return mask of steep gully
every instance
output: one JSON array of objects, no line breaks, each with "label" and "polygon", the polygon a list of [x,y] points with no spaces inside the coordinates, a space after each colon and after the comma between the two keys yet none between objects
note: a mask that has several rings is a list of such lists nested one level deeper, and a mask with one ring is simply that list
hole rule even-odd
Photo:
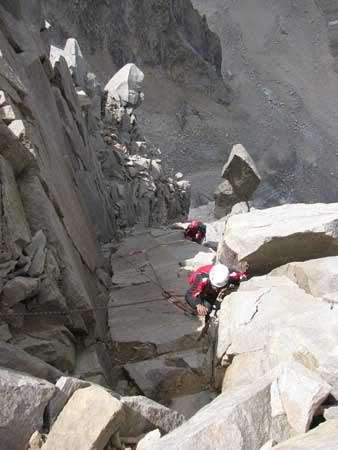
[{"label": "steep gully", "polygon": [[[199,405],[210,394],[198,394],[208,388],[203,341],[196,344],[199,322],[163,300],[163,289],[183,296],[186,281],[178,263],[199,251],[195,244],[182,243],[181,235],[157,227],[187,216],[189,204],[189,185],[185,181],[166,176],[156,155],[148,153],[148,147],[138,130],[134,110],[139,100],[129,101],[137,92],[130,89],[129,69],[139,75],[134,66],[116,75],[128,91],[126,102],[116,97],[113,90],[103,93],[94,74],[90,72],[76,41],[70,38],[64,47],[51,46],[48,34],[49,24],[45,22],[38,1],[32,9],[22,2],[0,4],[1,31],[0,36],[1,143],[0,154],[1,190],[1,240],[0,365],[55,382],[64,373],[112,388],[121,393],[142,392],[167,404],[179,396],[182,404],[182,394],[199,395],[191,400]],[[145,231],[137,232],[121,244],[121,236],[137,223],[142,223]],[[122,252],[133,253],[138,249],[143,251],[139,254],[127,255]],[[162,288],[155,283],[155,272]],[[141,303],[158,298],[157,302]],[[138,265],[132,271],[130,264]]]}]

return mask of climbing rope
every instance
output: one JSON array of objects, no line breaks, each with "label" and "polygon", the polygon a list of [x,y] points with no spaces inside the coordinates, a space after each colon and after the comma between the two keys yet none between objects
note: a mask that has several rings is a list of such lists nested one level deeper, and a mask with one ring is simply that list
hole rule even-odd
[{"label": "climbing rope", "polygon": [[[174,294],[164,288],[157,273],[150,260],[148,252],[159,247],[168,245],[169,243],[161,243],[146,249],[140,250],[123,255],[120,256],[138,272],[161,290],[163,297],[155,299],[128,303],[117,305],[110,305],[87,308],[81,308],[64,311],[42,311],[20,312],[0,312],[0,318],[7,319],[18,317],[28,317],[65,316],[73,314],[83,314],[98,311],[102,311],[114,309],[153,303],[161,301],[169,302],[185,313],[190,315],[194,315],[190,310],[186,309],[181,305],[180,298],[184,298],[184,295]],[[133,256],[137,254],[145,254],[147,263],[150,267],[156,279],[156,281],[146,274],[142,269],[132,262],[127,259],[129,256]],[[170,244],[174,244],[187,241],[183,239],[170,242]],[[116,300],[110,295],[111,300],[116,302]]]},{"label": "climbing rope", "polygon": [[102,310],[107,310],[127,307],[128,306],[132,306],[153,303],[161,301],[167,301],[167,298],[159,298],[155,299],[149,300],[144,301],[131,303],[127,303],[120,305],[113,305],[101,306],[89,308],[77,309],[73,309],[65,311],[40,311],[16,313],[14,312],[8,313],[4,313],[0,312],[0,318],[7,318],[29,316],[29,317],[40,316],[66,316],[71,314],[82,313],[87,313]]}]

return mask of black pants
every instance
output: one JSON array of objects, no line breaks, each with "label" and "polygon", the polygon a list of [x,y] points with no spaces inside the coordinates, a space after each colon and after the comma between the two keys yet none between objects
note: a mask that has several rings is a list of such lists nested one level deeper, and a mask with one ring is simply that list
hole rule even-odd
[{"label": "black pants", "polygon": [[[194,309],[194,311],[197,311],[197,306],[196,302],[192,296],[192,289],[190,289],[186,292],[185,296],[185,300],[188,304],[188,305]],[[207,315],[209,316],[211,312],[213,307],[213,303],[210,303],[207,299],[202,297],[201,299],[202,301],[202,305],[206,307],[208,309],[208,313]]]}]

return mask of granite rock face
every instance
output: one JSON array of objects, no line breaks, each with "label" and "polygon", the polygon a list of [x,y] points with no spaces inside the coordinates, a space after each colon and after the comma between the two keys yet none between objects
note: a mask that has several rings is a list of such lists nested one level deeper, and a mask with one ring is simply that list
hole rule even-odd
[{"label": "granite rock face", "polygon": [[[152,155],[138,130],[133,109],[138,101],[133,92],[141,97],[143,74],[136,66],[122,68],[117,77],[127,73],[126,83],[114,86],[121,95],[117,97],[105,95],[75,39],[70,37],[61,48],[51,46],[40,1],[26,2],[19,0],[13,2],[1,2],[0,9],[0,159],[1,207],[0,228],[1,241],[0,256],[0,322],[5,350],[0,359],[3,365],[52,380],[64,373],[87,377],[99,377],[103,384],[110,385],[112,378],[112,366],[107,352],[108,336],[107,314],[103,307],[107,304],[111,273],[108,254],[104,259],[100,245],[119,240],[126,228],[138,222],[160,224],[186,216],[189,206],[190,187],[188,183],[170,178],[163,171],[160,160]],[[124,99],[126,85],[128,100]]]},{"label": "granite rock face", "polygon": [[40,430],[43,424],[43,419],[44,411],[56,388],[50,383],[41,379],[25,376],[24,374],[4,369],[0,369],[0,404],[1,408],[0,421],[0,428],[1,448],[6,449],[20,450],[27,448],[28,442],[31,436],[36,430]]},{"label": "granite rock face", "polygon": [[254,210],[247,213],[230,217],[227,223],[223,239],[225,245],[224,254],[229,248],[238,261],[247,261],[250,265],[252,273],[265,273],[277,267],[292,261],[304,261],[312,259],[338,255],[338,223],[337,204],[291,204],[263,210]]}]

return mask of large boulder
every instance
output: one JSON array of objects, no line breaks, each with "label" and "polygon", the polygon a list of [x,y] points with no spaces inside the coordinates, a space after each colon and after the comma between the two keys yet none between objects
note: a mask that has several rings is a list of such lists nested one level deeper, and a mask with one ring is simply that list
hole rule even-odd
[{"label": "large boulder", "polygon": [[63,54],[67,62],[67,64],[73,77],[74,82],[77,86],[84,87],[86,86],[86,76],[88,71],[87,68],[86,63],[79,45],[76,39],[72,38],[68,38],[66,43]]},{"label": "large boulder", "polygon": [[55,389],[53,385],[44,380],[28,376],[21,373],[5,369],[0,369],[0,445],[1,449],[22,450],[27,448],[30,437],[36,430],[40,430],[43,424],[44,414],[45,409],[49,401],[53,396]]},{"label": "large boulder", "polygon": [[227,216],[231,211],[234,205],[239,202],[238,198],[234,192],[233,188],[229,181],[226,180],[219,185],[216,189],[214,193],[215,205],[214,214],[216,218],[221,218]]},{"label": "large boulder", "polygon": [[302,261],[317,258],[338,255],[338,204],[292,204],[261,210],[254,210],[249,213],[231,216],[227,222],[224,238],[225,247],[235,254],[238,261],[248,261],[252,273],[265,273],[283,264],[294,261]]},{"label": "large boulder", "polygon": [[44,269],[46,260],[47,252],[46,246],[47,244],[47,240],[45,235],[41,229],[33,237],[31,242],[25,249],[25,253],[31,258],[31,263],[28,272],[30,276],[35,277],[40,276]]},{"label": "large boulder", "polygon": [[18,303],[30,298],[37,294],[39,284],[39,280],[35,278],[23,277],[20,276],[8,281],[5,285],[1,297],[1,302],[7,306],[11,307]]},{"label": "large boulder", "polygon": [[48,413],[48,418],[50,425],[54,422],[64,407],[75,391],[91,386],[89,382],[75,378],[69,377],[60,377],[55,386],[56,388],[56,392],[53,398],[49,403],[47,411]]},{"label": "large boulder", "polygon": [[312,420],[319,407],[327,397],[331,391],[331,386],[322,379],[316,374],[299,363],[293,363],[284,368],[277,381],[276,385],[281,403],[286,413],[289,423],[296,432],[301,433],[309,430]]},{"label": "large boulder", "polygon": [[336,450],[337,446],[338,438],[338,419],[334,420],[330,420],[320,425],[311,431],[305,434],[300,435],[293,438],[274,447],[273,446],[274,450]]},{"label": "large boulder", "polygon": [[[12,166],[8,160],[0,155],[0,166],[1,188],[2,193],[1,198],[1,209],[2,213],[1,220],[1,233],[2,241],[1,243],[2,253],[6,253],[2,257],[2,263],[7,259],[16,259],[21,255],[23,248],[31,241],[31,233],[28,225],[19,191],[15,178],[15,172],[12,168]],[[19,142],[14,148],[10,146],[9,149],[11,157],[23,161],[25,156],[19,152],[15,157],[16,147],[20,148]],[[2,134],[1,122],[0,125],[0,152],[7,148],[3,141],[3,137],[6,140],[7,133]],[[20,170],[20,165],[13,164]]]},{"label": "large boulder", "polygon": [[190,350],[176,353],[169,353],[162,355],[157,358],[126,364],[124,368],[127,372],[129,377],[139,388],[143,394],[152,399],[168,405],[173,397],[179,395],[192,394],[200,391],[204,389],[207,382],[204,367],[206,363],[204,353]]},{"label": "large boulder", "polygon": [[19,371],[24,372],[33,376],[49,380],[49,381],[54,382],[62,376],[62,372],[38,358],[33,356],[16,346],[4,342],[0,342],[0,366]]},{"label": "large boulder", "polygon": [[149,443],[153,443],[161,438],[161,434],[159,430],[157,429],[148,433],[139,441],[137,445],[136,450],[145,450],[147,446]]},{"label": "large boulder", "polygon": [[123,408],[121,403],[104,389],[95,385],[78,390],[74,393],[58,417],[49,434],[46,442],[41,450],[71,449],[91,450],[95,448],[97,450],[103,450],[106,446],[110,439],[119,429],[124,419]]},{"label": "large boulder", "polygon": [[308,294],[290,279],[286,277],[271,276],[255,277],[240,286],[239,291],[228,296],[219,313],[219,326],[216,353],[216,364],[226,370],[223,385],[224,390],[236,385],[253,382],[283,361],[296,360],[315,372],[332,386],[332,392],[333,396],[338,396],[338,361],[337,357],[338,347],[338,312],[335,308],[331,309],[326,301]]},{"label": "large boulder", "polygon": [[285,411],[279,411],[278,415],[274,416],[274,401],[272,387],[275,374],[266,377],[251,384],[230,389],[219,396],[208,405],[203,408],[183,425],[158,441],[145,445],[144,450],[225,450],[251,450],[258,449],[271,438],[281,439],[288,437],[290,430],[286,420]]},{"label": "large boulder", "polygon": [[107,84],[104,89],[108,94],[108,102],[109,100],[109,96],[121,102],[123,106],[129,106],[136,108],[141,103],[143,99],[142,86],[144,78],[143,72],[133,63],[129,63],[120,69],[111,79]]},{"label": "large boulder", "polygon": [[125,413],[125,420],[120,430],[120,434],[123,436],[137,436],[155,429],[159,429],[164,434],[171,432],[185,422],[185,417],[177,412],[170,409],[154,401],[143,396],[131,396],[121,398]]},{"label": "large boulder", "polygon": [[[2,120],[0,120],[0,153],[10,164],[15,175],[20,174],[24,169],[34,165],[36,161],[34,157],[22,144],[14,133],[13,130],[6,126]],[[11,122],[13,123],[17,121]]]},{"label": "large boulder", "polygon": [[248,201],[255,191],[260,183],[261,179],[255,164],[246,150],[241,144],[238,144],[233,147],[229,157],[223,169],[222,177],[229,181],[236,195],[240,201]]},{"label": "large boulder", "polygon": [[308,293],[314,296],[319,296],[332,302],[337,301],[338,303],[338,257],[327,257],[301,262],[293,262],[275,269],[271,273],[271,275],[282,276],[286,276],[295,282]]},{"label": "large boulder", "polygon": [[65,372],[73,372],[75,365],[75,338],[71,332],[66,327],[49,325],[45,324],[42,326],[36,323],[35,322],[35,327],[31,327],[21,332],[17,332],[15,339],[15,344],[20,348],[28,353],[41,359]]}]

